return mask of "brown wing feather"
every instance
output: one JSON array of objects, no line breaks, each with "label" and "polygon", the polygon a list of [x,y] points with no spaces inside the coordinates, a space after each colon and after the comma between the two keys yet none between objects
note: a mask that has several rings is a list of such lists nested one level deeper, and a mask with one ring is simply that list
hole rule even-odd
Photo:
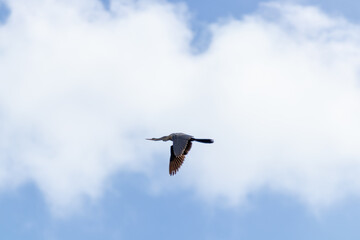
[{"label": "brown wing feather", "polygon": [[183,163],[185,158],[185,156],[190,150],[192,145],[191,141],[188,141],[188,142],[185,149],[183,154],[181,155],[176,157],[174,153],[173,146],[171,146],[171,152],[169,168],[169,174],[171,175],[175,175]]},{"label": "brown wing feather", "polygon": [[184,151],[183,155],[187,155],[187,154],[190,150],[192,146],[192,142],[190,141],[189,140]]}]

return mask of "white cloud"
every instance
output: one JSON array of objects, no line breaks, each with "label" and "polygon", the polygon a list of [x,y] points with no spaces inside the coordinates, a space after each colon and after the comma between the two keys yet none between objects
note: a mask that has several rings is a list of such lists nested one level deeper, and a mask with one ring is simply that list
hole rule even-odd
[{"label": "white cloud", "polygon": [[[161,188],[168,187],[177,179],[207,200],[222,199],[231,204],[241,203],[249,193],[264,187],[298,196],[307,204],[316,208],[327,206],[344,197],[360,193],[360,151],[358,147],[360,132],[360,113],[359,70],[360,54],[359,27],[342,19],[328,16],[316,8],[294,5],[266,4],[261,10],[240,20],[230,19],[226,22],[211,25],[213,39],[205,53],[193,56],[190,45],[192,34],[188,26],[187,12],[183,5],[153,2],[112,1],[110,12],[105,11],[98,1],[15,0],[8,3],[12,11],[7,23],[0,27],[0,129],[0,188],[5,189],[17,186],[27,181],[33,181],[39,186],[55,213],[62,213],[74,209],[81,204],[83,198],[95,199],[100,197],[110,176],[121,171],[137,171],[146,173],[155,184],[165,179],[167,183],[161,183]],[[145,143],[144,137],[182,131],[201,137],[213,137],[217,141],[211,146],[198,144],[193,148],[179,176],[167,178],[168,144]],[[165,159],[155,159],[154,154],[161,154]],[[153,168],[158,164],[162,166],[161,172]]]}]

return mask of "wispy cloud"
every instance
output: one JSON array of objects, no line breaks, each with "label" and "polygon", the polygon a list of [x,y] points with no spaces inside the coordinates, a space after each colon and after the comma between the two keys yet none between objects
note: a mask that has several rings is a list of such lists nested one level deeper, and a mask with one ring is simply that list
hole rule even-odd
[{"label": "wispy cloud", "polygon": [[[110,176],[121,171],[136,171],[148,174],[151,181],[157,182],[167,174],[167,146],[147,143],[142,140],[149,135],[162,135],[177,131],[183,131],[194,135],[215,138],[216,142],[212,147],[197,145],[192,151],[178,178],[185,186],[193,189],[207,200],[222,199],[231,204],[242,203],[248,194],[264,187],[298,196],[306,203],[316,208],[326,206],[348,195],[358,195],[360,188],[358,173],[360,169],[360,152],[358,145],[360,134],[360,118],[359,67],[360,57],[359,26],[349,23],[344,19],[331,17],[314,7],[272,4],[263,5],[259,11],[240,20],[231,19],[210,25],[212,40],[207,51],[193,56],[190,44],[192,36],[188,23],[187,12],[183,5],[174,5],[162,2],[112,1],[108,12],[98,1],[28,1],[19,0],[8,2],[12,13],[6,24],[0,27],[0,70],[1,74],[0,105],[0,170],[0,186],[4,189],[30,181],[37,183],[56,214],[78,207],[84,198],[96,199],[100,197]],[[164,176],[155,176],[152,166],[159,161],[163,161]],[[164,160],[154,159],[153,155],[163,152]],[[160,184],[165,188],[170,182]]]}]

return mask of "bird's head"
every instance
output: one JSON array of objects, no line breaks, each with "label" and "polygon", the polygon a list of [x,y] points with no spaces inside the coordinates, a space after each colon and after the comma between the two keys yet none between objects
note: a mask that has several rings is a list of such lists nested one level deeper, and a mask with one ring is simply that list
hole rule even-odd
[{"label": "bird's head", "polygon": [[158,141],[157,140],[156,138],[146,138],[146,140]]}]

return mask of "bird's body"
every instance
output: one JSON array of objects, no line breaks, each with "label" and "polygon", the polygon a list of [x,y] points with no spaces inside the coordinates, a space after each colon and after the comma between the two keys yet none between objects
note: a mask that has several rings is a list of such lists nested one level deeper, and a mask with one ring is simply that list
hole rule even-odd
[{"label": "bird's body", "polygon": [[197,139],[190,135],[182,133],[175,133],[159,138],[154,138],[148,139],[146,140],[161,141],[159,140],[165,141],[169,141],[169,140],[173,141],[173,145],[171,147],[170,151],[170,155],[169,174],[171,175],[175,175],[183,163],[185,158],[185,156],[190,150],[192,146],[192,141],[195,141],[205,143],[211,143],[215,142],[211,139]]}]

